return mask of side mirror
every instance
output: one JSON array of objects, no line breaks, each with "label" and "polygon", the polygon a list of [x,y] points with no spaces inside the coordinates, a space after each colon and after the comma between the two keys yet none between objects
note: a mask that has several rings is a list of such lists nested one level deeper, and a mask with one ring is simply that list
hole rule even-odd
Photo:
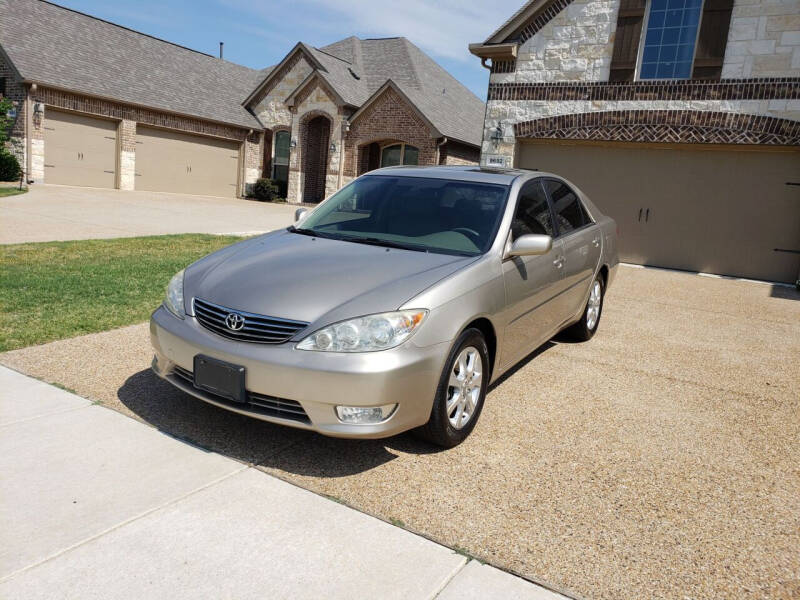
[{"label": "side mirror", "polygon": [[527,234],[521,236],[512,242],[511,246],[506,254],[507,257],[520,256],[529,256],[545,254],[551,250],[553,241],[552,237],[548,235],[534,234]]},{"label": "side mirror", "polygon": [[308,211],[306,208],[300,208],[296,209],[294,217],[294,221],[297,222],[305,216]]}]

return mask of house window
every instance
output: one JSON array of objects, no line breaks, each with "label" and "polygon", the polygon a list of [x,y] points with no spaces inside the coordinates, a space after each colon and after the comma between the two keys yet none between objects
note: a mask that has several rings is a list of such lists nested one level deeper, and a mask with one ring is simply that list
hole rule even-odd
[{"label": "house window", "polygon": [[700,20],[702,10],[703,0],[651,0],[647,20],[639,72],[639,79],[687,79],[691,77]]},{"label": "house window", "polygon": [[281,197],[286,197],[288,182],[289,161],[290,151],[290,141],[291,135],[289,131],[283,130],[275,131],[274,140],[274,150],[272,164],[272,172],[271,177],[273,181],[277,183]]},{"label": "house window", "polygon": [[6,90],[6,78],[4,77],[0,77],[0,96],[1,96],[5,97],[7,93]]},{"label": "house window", "polygon": [[380,166],[384,167],[402,165],[418,165],[418,148],[407,144],[392,144],[382,148],[381,153],[381,159]]}]

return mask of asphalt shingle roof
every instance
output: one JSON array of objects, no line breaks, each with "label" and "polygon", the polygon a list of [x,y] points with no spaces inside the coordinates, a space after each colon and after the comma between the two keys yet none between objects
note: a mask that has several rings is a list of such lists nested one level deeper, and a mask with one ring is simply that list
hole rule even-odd
[{"label": "asphalt shingle roof", "polygon": [[155,38],[40,0],[0,0],[0,44],[24,79],[55,87],[250,128],[261,128],[257,119],[242,106],[241,102],[264,77],[264,72],[235,64]]},{"label": "asphalt shingle roof", "polygon": [[[260,122],[241,104],[263,81],[274,67],[257,70],[235,64],[41,0],[0,0],[0,45],[25,80],[82,93],[249,128],[261,128]],[[361,39],[352,36],[321,48],[302,45],[322,67],[320,74],[347,104],[359,107],[390,79],[397,85],[441,134],[449,138],[477,145],[481,142],[485,104],[406,38]]]},{"label": "asphalt shingle roof", "polygon": [[361,39],[350,37],[320,49],[324,53],[335,55],[348,64],[360,79],[356,80],[352,77],[336,77],[334,81],[329,81],[343,98],[349,93],[355,98],[361,98],[366,92],[366,98],[353,104],[358,106],[379,89],[390,79],[400,88],[441,134],[450,138],[476,145],[481,144],[485,104],[421,50],[406,38]]}]

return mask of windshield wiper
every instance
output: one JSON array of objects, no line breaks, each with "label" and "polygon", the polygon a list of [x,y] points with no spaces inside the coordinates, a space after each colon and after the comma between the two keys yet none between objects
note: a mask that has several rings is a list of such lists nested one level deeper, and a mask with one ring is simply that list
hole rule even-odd
[{"label": "windshield wiper", "polygon": [[364,244],[416,251],[421,252],[428,252],[428,248],[422,245],[398,242],[372,237],[364,237],[349,236],[340,238],[345,241]]},{"label": "windshield wiper", "polygon": [[286,229],[290,232],[310,236],[322,238],[337,239],[339,238],[333,235],[306,228],[299,228],[292,226],[290,226]]}]

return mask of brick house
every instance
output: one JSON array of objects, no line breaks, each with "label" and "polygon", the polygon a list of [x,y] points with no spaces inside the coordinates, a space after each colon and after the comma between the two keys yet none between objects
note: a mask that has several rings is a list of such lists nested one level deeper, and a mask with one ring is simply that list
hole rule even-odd
[{"label": "brick house", "polygon": [[794,283],[800,270],[800,2],[781,0],[534,0],[527,3],[485,41],[469,47],[491,71],[481,157],[482,165],[512,165],[556,172],[570,179],[618,222],[621,260],[634,263]]},{"label": "brick house", "polygon": [[278,181],[290,202],[317,202],[366,170],[389,164],[477,164],[485,104],[405,38],[361,39],[350,37],[320,49],[299,42],[278,65],[260,70],[247,68],[41,0],[0,0],[0,93],[18,102],[18,116],[13,128],[23,166],[31,182],[228,196],[244,195],[261,175]]}]

